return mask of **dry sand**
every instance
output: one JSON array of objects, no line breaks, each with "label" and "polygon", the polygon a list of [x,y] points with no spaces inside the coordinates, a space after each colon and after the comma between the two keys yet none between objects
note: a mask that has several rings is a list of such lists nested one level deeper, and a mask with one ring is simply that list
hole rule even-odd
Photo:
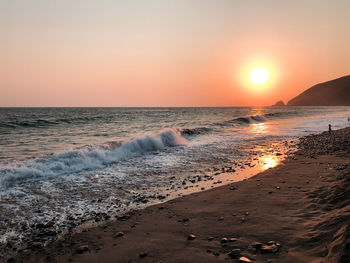
[{"label": "dry sand", "polygon": [[[255,262],[349,262],[350,230],[350,129],[346,128],[329,134],[328,132],[302,139],[299,151],[276,167],[265,171],[247,180],[176,199],[138,211],[103,226],[89,229],[84,232],[67,236],[64,240],[58,241],[45,248],[32,249],[29,253],[19,253],[17,258],[9,261],[16,262],[168,262],[239,262],[239,257],[245,257]],[[270,241],[277,242],[267,248],[276,252],[263,251],[256,242],[266,244]],[[194,235],[193,240],[188,239],[189,235]]]}]

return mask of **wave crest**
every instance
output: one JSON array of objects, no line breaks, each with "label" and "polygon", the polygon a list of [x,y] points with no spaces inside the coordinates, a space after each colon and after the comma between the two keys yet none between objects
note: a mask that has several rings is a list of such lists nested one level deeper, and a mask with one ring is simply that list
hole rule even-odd
[{"label": "wave crest", "polygon": [[182,129],[181,132],[182,135],[197,135],[205,133],[208,133],[212,131],[212,129],[207,127],[196,127],[198,128],[186,129]]},{"label": "wave crest", "polygon": [[225,121],[221,123],[216,123],[217,125],[222,126],[230,126],[234,124],[243,125],[248,125],[253,123],[257,123],[266,122],[267,120],[264,116],[256,115],[251,115],[253,116],[244,117],[240,117],[226,121]]},{"label": "wave crest", "polygon": [[44,159],[35,159],[21,163],[6,165],[0,165],[0,188],[6,188],[26,182],[39,180],[42,178],[68,175],[85,170],[96,169],[123,159],[129,158],[141,155],[152,151],[161,150],[167,147],[182,146],[187,145],[186,139],[182,137],[180,131],[173,129],[166,129],[156,134],[151,134],[122,143],[118,148],[116,143],[112,143],[108,145],[100,146],[88,146],[78,149],[74,149],[56,154]]}]

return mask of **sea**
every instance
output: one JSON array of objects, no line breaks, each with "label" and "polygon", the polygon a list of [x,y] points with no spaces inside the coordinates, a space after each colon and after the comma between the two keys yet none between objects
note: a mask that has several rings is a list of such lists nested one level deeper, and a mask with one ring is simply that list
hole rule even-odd
[{"label": "sea", "polygon": [[245,180],[257,173],[276,166],[289,154],[296,150],[299,137],[327,131],[330,123],[333,130],[349,126],[350,107],[225,107],[223,108],[0,108],[0,247],[28,242],[34,233],[38,232],[38,225],[46,226],[55,231],[52,237],[74,231],[81,226],[92,225],[120,217],[127,213],[151,204],[157,203],[188,194],[206,190],[236,181]]}]

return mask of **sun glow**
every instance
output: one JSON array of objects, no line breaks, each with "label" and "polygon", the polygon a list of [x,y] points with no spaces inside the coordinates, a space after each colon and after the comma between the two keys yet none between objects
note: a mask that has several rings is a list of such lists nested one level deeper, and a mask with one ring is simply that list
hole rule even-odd
[{"label": "sun glow", "polygon": [[249,78],[252,83],[257,85],[261,85],[267,82],[269,78],[269,74],[268,70],[262,67],[258,67],[254,68],[250,71]]},{"label": "sun glow", "polygon": [[268,94],[272,89],[276,87],[278,77],[279,77],[278,71],[276,66],[270,62],[266,60],[257,60],[254,62],[250,62],[243,66],[240,75],[242,87],[245,91],[249,91],[260,96],[260,95],[264,94]]}]

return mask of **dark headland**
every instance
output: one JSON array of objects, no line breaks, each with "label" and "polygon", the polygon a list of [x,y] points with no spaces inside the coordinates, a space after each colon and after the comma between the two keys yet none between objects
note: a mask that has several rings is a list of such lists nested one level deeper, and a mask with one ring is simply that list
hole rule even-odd
[{"label": "dark headland", "polygon": [[350,106],[350,75],[340,78],[317,84],[308,89],[289,101],[287,104],[289,106]]},{"label": "dark headland", "polygon": [[193,194],[140,210],[79,233],[72,233],[59,240],[45,246],[34,244],[19,252],[7,262],[123,262],[164,262],[168,263],[197,262],[281,262],[285,263],[326,262],[350,263],[350,127],[329,133],[325,132],[319,135],[308,136],[300,140],[299,149],[296,153],[287,157],[283,163],[244,181]]}]

